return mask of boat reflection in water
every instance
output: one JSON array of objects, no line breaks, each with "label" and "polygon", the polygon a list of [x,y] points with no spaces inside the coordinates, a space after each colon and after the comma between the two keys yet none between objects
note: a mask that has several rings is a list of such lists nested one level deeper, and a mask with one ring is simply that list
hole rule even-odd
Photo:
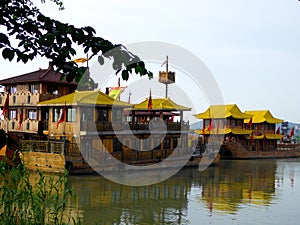
[{"label": "boat reflection in water", "polygon": [[[153,185],[136,187],[117,184],[98,176],[70,176],[70,184],[73,185],[79,200],[79,209],[82,210],[83,224],[121,224],[125,223],[132,224],[182,224],[191,223],[191,218],[200,216],[203,211],[209,214],[217,213],[220,214],[235,214],[244,204],[269,205],[274,197],[275,193],[275,181],[276,161],[272,160],[257,161],[230,161],[220,162],[219,166],[209,168],[203,172],[199,172],[196,168],[185,168],[169,179],[163,182]],[[203,219],[199,218],[199,222]]]},{"label": "boat reflection in water", "polygon": [[206,205],[212,214],[213,211],[218,211],[226,213],[236,213],[242,205],[246,204],[265,205],[271,204],[271,201],[275,194],[275,178],[276,164],[274,160],[266,160],[262,161],[256,161],[252,163],[248,161],[227,161],[214,170],[207,170],[201,174],[196,174],[199,179],[199,184],[202,188],[202,193],[198,196],[198,200],[201,202],[205,201]]}]

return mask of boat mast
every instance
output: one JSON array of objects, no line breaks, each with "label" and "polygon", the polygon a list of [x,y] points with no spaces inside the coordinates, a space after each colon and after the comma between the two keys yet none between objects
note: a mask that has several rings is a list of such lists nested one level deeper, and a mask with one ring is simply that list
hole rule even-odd
[{"label": "boat mast", "polygon": [[165,84],[166,88],[165,94],[165,98],[168,98],[168,85],[174,83],[175,81],[175,72],[169,71],[168,64],[168,56],[166,56],[166,59],[161,66],[162,67],[165,63],[166,65],[166,71],[159,71],[159,82]]},{"label": "boat mast", "polygon": [[[166,56],[166,73],[168,79],[168,56]],[[165,99],[166,98],[168,97],[168,83],[165,83],[166,87]]]}]

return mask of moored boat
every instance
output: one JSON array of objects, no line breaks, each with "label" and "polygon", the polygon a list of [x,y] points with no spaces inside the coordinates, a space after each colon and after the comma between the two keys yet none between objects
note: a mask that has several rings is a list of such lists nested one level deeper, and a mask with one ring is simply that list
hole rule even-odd
[{"label": "moored boat", "polygon": [[222,159],[253,159],[276,158],[300,157],[300,145],[295,143],[280,143],[280,141],[283,137],[283,135],[279,133],[279,130],[275,131],[276,124],[282,123],[283,120],[273,117],[269,110],[258,110],[241,112],[237,105],[212,105],[204,112],[196,115],[196,117],[203,120],[203,128],[194,132],[201,135],[202,143],[204,143],[212,137],[217,137],[221,139],[220,152]]}]

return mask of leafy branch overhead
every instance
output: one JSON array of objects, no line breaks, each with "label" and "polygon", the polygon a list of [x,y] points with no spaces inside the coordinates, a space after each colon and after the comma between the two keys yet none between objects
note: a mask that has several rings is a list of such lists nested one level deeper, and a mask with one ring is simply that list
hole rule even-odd
[{"label": "leafy branch overhead", "polygon": [[[90,59],[98,55],[98,62],[103,65],[105,57],[113,60],[113,67],[116,73],[121,72],[122,79],[128,80],[130,74],[134,72],[142,76],[147,75],[150,79],[154,75],[145,68],[145,64],[138,57],[127,50],[124,46],[113,44],[109,41],[95,35],[95,30],[89,26],[78,28],[72,25],[55,20],[43,15],[31,0],[1,0],[0,5],[1,14],[0,21],[0,25],[7,30],[2,29],[0,33],[0,49],[2,49],[2,54],[3,58],[11,61],[15,58],[18,62],[22,61],[24,64],[38,56],[46,57],[58,71],[62,72],[67,81],[79,81],[86,70],[86,67],[79,66],[71,60],[76,54],[75,46],[80,46],[85,52],[91,54]],[[61,0],[49,0],[56,3],[60,10],[64,8]],[[45,0],[40,1],[45,2]]]}]

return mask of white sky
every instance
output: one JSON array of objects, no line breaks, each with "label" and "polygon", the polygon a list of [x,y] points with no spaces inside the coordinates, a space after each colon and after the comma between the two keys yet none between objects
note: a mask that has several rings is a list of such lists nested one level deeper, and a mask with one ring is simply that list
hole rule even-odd
[{"label": "white sky", "polygon": [[[184,1],[174,0],[155,0],[147,1],[129,0],[125,1],[119,0],[110,1],[96,0],[87,0],[83,1],[73,0],[64,0],[66,9],[60,12],[51,2],[42,6],[44,14],[80,27],[90,25],[96,29],[97,35],[116,43],[128,44],[136,42],[149,41],[161,41],[177,45],[188,50],[198,56],[209,68],[221,89],[226,104],[236,103],[242,111],[246,110],[269,109],[274,116],[289,121],[300,122],[300,106],[299,102],[300,72],[300,2],[296,0],[254,0],[250,1],[242,0],[188,0]],[[0,79],[6,78],[49,66],[47,60],[41,59],[25,64],[5,61],[0,57],[1,63]],[[200,107],[199,112],[206,110],[202,103],[199,103]],[[153,93],[158,96],[161,93]],[[152,71],[156,74],[159,71]]]}]

